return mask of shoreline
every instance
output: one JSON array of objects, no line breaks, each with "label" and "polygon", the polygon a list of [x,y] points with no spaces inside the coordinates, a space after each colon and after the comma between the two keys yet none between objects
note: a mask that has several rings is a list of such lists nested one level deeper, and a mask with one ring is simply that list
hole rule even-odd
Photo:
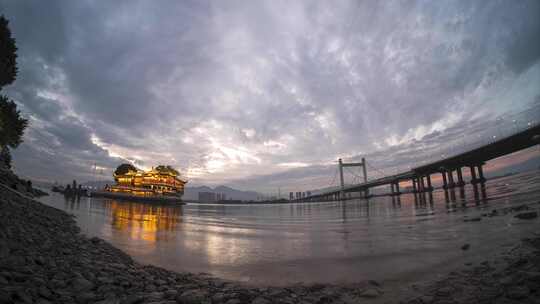
[{"label": "shoreline", "polygon": [[440,280],[434,280],[422,285],[415,285],[406,293],[386,289],[382,283],[370,280],[351,284],[334,285],[330,284],[293,285],[285,287],[255,287],[202,274],[181,273],[135,262],[129,255],[98,238],[89,238],[82,234],[73,217],[65,212],[45,205],[0,184],[0,215],[4,220],[0,225],[0,303],[166,303],[254,303],[258,304],[275,303],[441,303],[474,303],[500,299],[506,303],[533,303],[540,299],[540,234],[520,242],[506,255],[491,257],[480,264],[459,272],[451,272]]}]

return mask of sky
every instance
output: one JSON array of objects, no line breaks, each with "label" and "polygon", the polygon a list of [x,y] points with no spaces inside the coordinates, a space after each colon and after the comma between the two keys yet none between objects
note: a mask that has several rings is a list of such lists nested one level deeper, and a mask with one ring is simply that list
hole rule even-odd
[{"label": "sky", "polygon": [[[336,161],[341,157],[346,161],[367,160],[369,178],[403,170],[521,128],[540,117],[540,1],[136,1],[0,1],[0,12],[8,19],[18,47],[18,79],[4,91],[16,102],[30,123],[20,147],[13,151],[15,172],[37,180],[57,181],[111,179],[112,170],[128,161],[145,170],[162,163],[178,168],[192,185],[226,185],[265,192],[280,187],[283,191],[324,187],[335,183]],[[351,173],[347,183],[359,177],[359,171]]]}]

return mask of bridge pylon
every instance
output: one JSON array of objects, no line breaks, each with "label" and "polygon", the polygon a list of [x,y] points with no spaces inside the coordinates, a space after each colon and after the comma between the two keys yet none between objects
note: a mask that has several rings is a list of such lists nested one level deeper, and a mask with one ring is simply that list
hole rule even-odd
[{"label": "bridge pylon", "polygon": [[[362,168],[364,183],[367,183],[367,174],[366,163],[365,158],[361,158],[361,162],[357,163],[344,163],[340,157],[338,160],[338,165],[340,177],[341,193],[342,198],[344,195],[343,191],[345,186],[344,181],[343,171],[343,167],[362,167]],[[369,195],[369,190],[367,187],[364,191],[365,198]]]}]

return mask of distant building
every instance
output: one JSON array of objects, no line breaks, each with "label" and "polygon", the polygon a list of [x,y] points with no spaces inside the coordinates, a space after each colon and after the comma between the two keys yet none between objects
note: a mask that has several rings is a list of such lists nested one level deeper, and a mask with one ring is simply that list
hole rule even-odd
[{"label": "distant building", "polygon": [[311,191],[307,191],[306,194],[306,196],[309,196],[307,197],[311,196]]},{"label": "distant building", "polygon": [[216,200],[216,194],[212,192],[199,192],[198,195],[198,200],[201,202],[207,202],[207,203],[211,202],[215,202]]},{"label": "distant building", "polygon": [[226,200],[226,194],[224,193],[216,193],[216,201],[222,201]]},{"label": "distant building", "polygon": [[294,194],[295,193],[291,192],[289,194],[289,200],[294,200]]}]

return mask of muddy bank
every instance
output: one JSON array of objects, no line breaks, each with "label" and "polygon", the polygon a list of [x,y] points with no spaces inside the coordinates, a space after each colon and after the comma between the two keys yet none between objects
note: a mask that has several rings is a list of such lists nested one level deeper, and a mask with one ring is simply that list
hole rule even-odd
[{"label": "muddy bank", "polygon": [[435,282],[431,282],[422,286],[413,284],[413,291],[416,295],[400,302],[409,304],[434,303],[540,303],[540,233],[530,238],[522,239],[518,244],[508,251],[489,257],[478,265],[468,265],[469,269],[457,272],[452,272],[442,279]]},{"label": "muddy bank", "polygon": [[22,194],[0,183],[0,276],[0,303],[230,303],[362,303],[366,302],[393,303],[533,303],[539,302],[540,236],[523,241],[505,255],[495,256],[479,265],[471,265],[468,270],[452,273],[441,280],[412,288],[409,295],[402,295],[402,299],[389,298],[396,293],[385,289],[380,282],[370,281],[347,285],[297,285],[277,288],[271,287],[259,288],[246,286],[201,274],[179,273],[137,263],[124,253],[98,238],[88,238],[81,234],[72,216],[64,212],[37,202]]}]

